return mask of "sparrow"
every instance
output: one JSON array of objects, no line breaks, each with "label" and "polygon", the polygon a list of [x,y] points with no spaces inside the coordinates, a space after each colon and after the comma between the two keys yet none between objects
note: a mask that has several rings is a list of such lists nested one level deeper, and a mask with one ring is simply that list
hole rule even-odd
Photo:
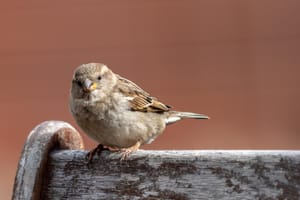
[{"label": "sparrow", "polygon": [[210,119],[206,115],[189,112],[172,111],[170,106],[160,102],[157,98],[153,97],[133,82],[116,74],[104,64],[98,63],[81,64],[74,72],[71,86],[69,107],[72,114],[76,122],[83,131],[91,138],[100,144],[86,155],[90,161],[95,154],[103,149],[107,149],[111,151],[117,151],[121,153],[121,159],[125,159],[133,152],[137,151],[142,145],[151,143],[154,139],[163,132],[167,125],[172,124],[185,118],[202,119]]}]

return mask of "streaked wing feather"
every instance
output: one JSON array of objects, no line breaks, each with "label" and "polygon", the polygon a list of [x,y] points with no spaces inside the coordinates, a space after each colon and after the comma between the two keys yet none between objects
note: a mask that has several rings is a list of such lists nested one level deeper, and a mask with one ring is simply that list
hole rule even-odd
[{"label": "streaked wing feather", "polygon": [[138,92],[139,93],[140,93],[146,96],[150,96],[150,94],[149,94],[142,89],[137,85],[131,81],[118,75],[117,76],[119,79],[119,84],[124,91],[125,89],[125,93],[129,93],[129,94]]},{"label": "streaked wing feather", "polygon": [[152,97],[146,92],[137,85],[134,83],[120,76],[118,76],[119,80],[120,91],[124,94],[129,97],[133,97],[133,98],[129,100],[131,104],[131,109],[135,111],[146,112],[155,112],[159,113],[169,111],[170,106],[164,104],[158,101],[156,98]]}]

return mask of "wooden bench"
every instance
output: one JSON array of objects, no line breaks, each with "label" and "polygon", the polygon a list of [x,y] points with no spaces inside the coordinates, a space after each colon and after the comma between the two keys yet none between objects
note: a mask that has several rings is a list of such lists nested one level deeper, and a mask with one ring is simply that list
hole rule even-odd
[{"label": "wooden bench", "polygon": [[120,155],[116,153],[103,152],[100,156],[96,156],[91,164],[87,164],[85,157],[87,152],[83,150],[82,140],[78,132],[70,125],[64,122],[56,121],[47,121],[34,128],[28,137],[21,156],[14,184],[13,199],[126,199],[223,199],[286,199],[291,200],[300,198],[300,151],[255,151],[235,150],[219,151],[207,150],[185,151],[145,151],[141,150],[131,155],[128,160],[120,161]]}]

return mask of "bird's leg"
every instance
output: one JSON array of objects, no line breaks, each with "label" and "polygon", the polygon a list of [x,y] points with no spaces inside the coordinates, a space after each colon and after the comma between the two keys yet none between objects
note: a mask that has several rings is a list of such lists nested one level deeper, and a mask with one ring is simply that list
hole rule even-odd
[{"label": "bird's leg", "polygon": [[137,143],[130,147],[126,148],[121,148],[120,150],[122,157],[121,155],[121,160],[123,160],[127,159],[130,154],[138,150],[141,145],[140,141],[137,142]]},{"label": "bird's leg", "polygon": [[106,147],[109,151],[114,152],[119,152],[122,150],[120,148],[116,147],[105,146],[105,149]]},{"label": "bird's leg", "polygon": [[96,145],[98,146],[87,153],[86,158],[88,161],[88,163],[91,163],[93,158],[95,155],[96,154],[100,155],[100,153],[104,150],[109,150],[109,148],[105,147],[101,144],[98,144],[100,145]]}]

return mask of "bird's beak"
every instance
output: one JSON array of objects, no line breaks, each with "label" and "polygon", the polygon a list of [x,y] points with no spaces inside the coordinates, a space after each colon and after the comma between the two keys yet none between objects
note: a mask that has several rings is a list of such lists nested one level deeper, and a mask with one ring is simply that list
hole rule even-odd
[{"label": "bird's beak", "polygon": [[97,84],[93,82],[89,79],[86,79],[84,82],[83,88],[85,92],[91,92],[97,88]]}]

